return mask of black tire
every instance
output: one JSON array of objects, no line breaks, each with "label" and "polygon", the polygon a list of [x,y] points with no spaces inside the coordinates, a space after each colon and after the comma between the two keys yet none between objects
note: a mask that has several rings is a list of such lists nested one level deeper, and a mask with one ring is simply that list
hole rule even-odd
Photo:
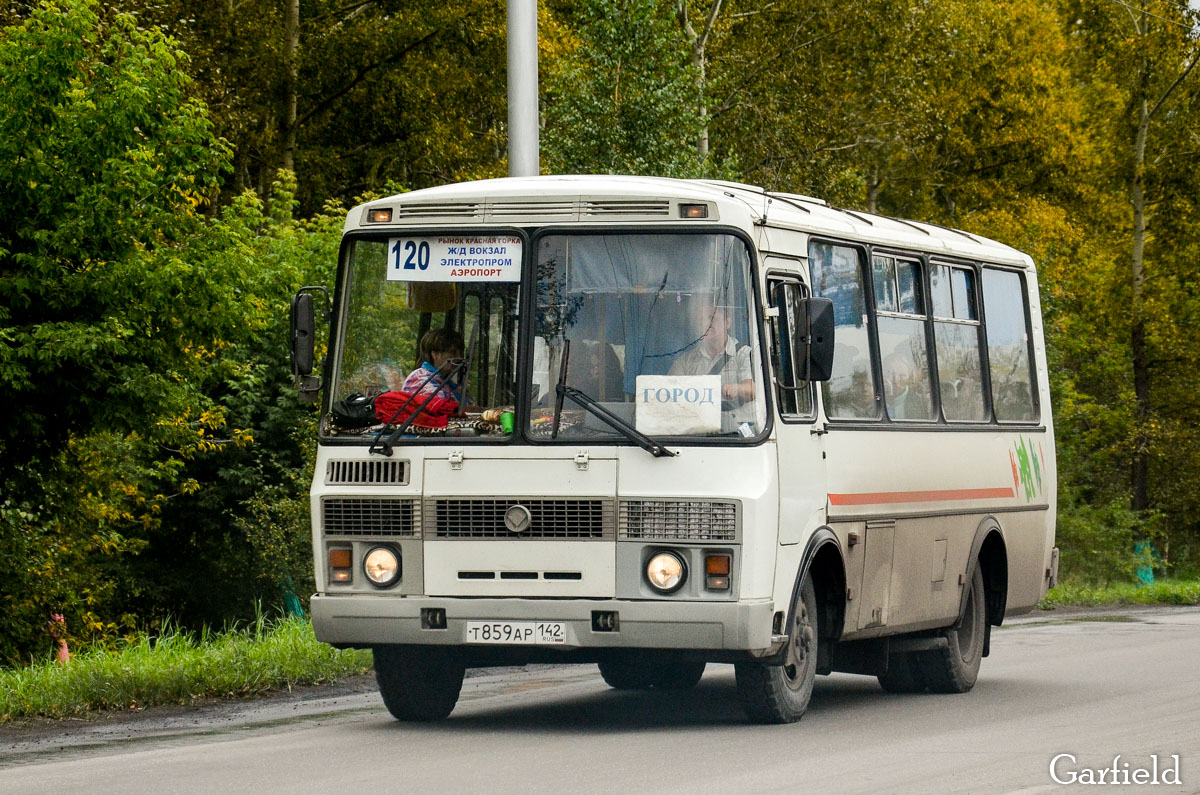
[{"label": "black tire", "polygon": [[633,658],[599,662],[598,666],[602,677],[609,686],[618,690],[631,690],[648,689],[652,686],[654,670],[642,659]]},{"label": "black tire", "polygon": [[744,710],[751,721],[757,723],[780,724],[795,722],[804,715],[811,699],[816,672],[819,637],[815,591],[810,579],[806,578],[798,593],[792,609],[792,618],[785,657],[783,664],[740,663],[735,666],[738,694]]},{"label": "black tire", "polygon": [[916,655],[909,653],[897,653],[889,656],[887,673],[878,677],[879,683],[884,690],[891,693],[924,693],[926,687]]},{"label": "black tire", "polygon": [[429,722],[445,719],[454,710],[461,688],[466,666],[452,653],[437,647],[418,650],[388,646],[373,648],[374,665],[378,686],[385,705],[394,718],[401,721]]},{"label": "black tire", "polygon": [[984,582],[980,567],[976,566],[971,582],[963,612],[957,623],[942,633],[947,640],[947,647],[918,654],[919,675],[931,693],[962,693],[970,691],[977,681],[987,630],[987,621]]},{"label": "black tire", "polygon": [[651,683],[655,689],[670,691],[686,691],[695,688],[701,679],[707,664],[703,662],[681,661],[670,661],[657,668],[652,674]]}]

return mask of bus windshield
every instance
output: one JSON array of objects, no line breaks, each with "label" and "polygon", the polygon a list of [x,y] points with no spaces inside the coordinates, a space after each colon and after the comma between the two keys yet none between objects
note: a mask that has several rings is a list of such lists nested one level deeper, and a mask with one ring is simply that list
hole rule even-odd
[{"label": "bus windshield", "polygon": [[342,320],[334,367],[331,409],[324,431],[339,435],[358,435],[397,425],[423,436],[457,435],[508,436],[497,418],[504,411],[512,412],[515,402],[521,240],[510,236],[425,236],[352,240],[346,254]]},{"label": "bus windshield", "polygon": [[527,430],[532,439],[621,439],[625,436],[568,397],[559,402],[557,385],[573,387],[645,435],[675,437],[758,436],[766,426],[766,411],[750,277],[750,254],[741,238],[723,233],[544,234],[537,240],[533,354],[528,383],[532,400]]}]

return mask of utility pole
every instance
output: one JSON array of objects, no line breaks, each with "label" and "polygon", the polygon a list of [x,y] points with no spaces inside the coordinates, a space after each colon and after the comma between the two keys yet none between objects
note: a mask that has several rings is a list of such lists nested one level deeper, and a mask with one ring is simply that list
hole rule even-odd
[{"label": "utility pole", "polygon": [[538,111],[538,61],[537,0],[507,0],[508,89],[509,177],[534,176],[540,174]]}]

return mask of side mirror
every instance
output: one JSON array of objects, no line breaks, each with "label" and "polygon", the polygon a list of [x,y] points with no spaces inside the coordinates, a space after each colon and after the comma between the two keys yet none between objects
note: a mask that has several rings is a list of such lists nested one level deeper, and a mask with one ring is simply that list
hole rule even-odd
[{"label": "side mirror", "polygon": [[316,317],[313,292],[321,292],[325,299],[326,311],[326,320],[328,320],[328,294],[324,287],[302,287],[293,298],[291,305],[291,351],[292,369],[300,395],[301,403],[315,403],[321,386],[320,379],[311,375],[314,368],[316,333]]},{"label": "side mirror", "polygon": [[794,344],[801,355],[798,360],[802,371],[798,374],[802,380],[813,381],[829,381],[832,375],[834,351],[834,311],[832,299],[810,297],[801,300],[797,307]]},{"label": "side mirror", "polygon": [[313,368],[315,344],[315,315],[313,298],[310,293],[299,292],[294,296],[291,306],[291,354],[293,375],[298,377],[311,375]]}]

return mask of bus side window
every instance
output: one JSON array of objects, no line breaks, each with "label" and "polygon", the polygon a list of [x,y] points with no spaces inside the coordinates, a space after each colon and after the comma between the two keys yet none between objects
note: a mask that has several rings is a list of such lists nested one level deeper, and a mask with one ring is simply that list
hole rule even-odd
[{"label": "bus side window", "polygon": [[994,410],[999,422],[1029,422],[1038,419],[1034,401],[1034,377],[1031,365],[1029,335],[1027,330],[1028,300],[1021,273],[991,268],[983,268],[983,293],[986,318],[985,322]]},{"label": "bus side window", "polygon": [[891,420],[934,420],[936,416],[933,403],[927,337],[926,309],[921,283],[919,262],[876,253],[872,259],[872,266],[886,411]]},{"label": "bus side window", "polygon": [[974,269],[934,263],[930,270],[938,376],[944,417],[950,421],[984,421],[988,419],[983,390],[979,316],[977,311]]},{"label": "bus side window", "polygon": [[814,294],[833,300],[835,321],[835,348],[832,378],[822,385],[826,414],[833,419],[877,419],[879,415],[878,391],[871,359],[870,336],[871,315],[867,302],[860,251],[856,248],[821,242],[810,242],[809,259]]},{"label": "bus side window", "polygon": [[797,305],[804,295],[802,284],[793,280],[772,279],[769,284],[771,305],[779,311],[770,321],[770,354],[781,415],[787,417],[811,417],[813,410],[812,392],[809,382],[797,380],[800,365],[796,359],[797,353],[790,342],[794,339]]}]

